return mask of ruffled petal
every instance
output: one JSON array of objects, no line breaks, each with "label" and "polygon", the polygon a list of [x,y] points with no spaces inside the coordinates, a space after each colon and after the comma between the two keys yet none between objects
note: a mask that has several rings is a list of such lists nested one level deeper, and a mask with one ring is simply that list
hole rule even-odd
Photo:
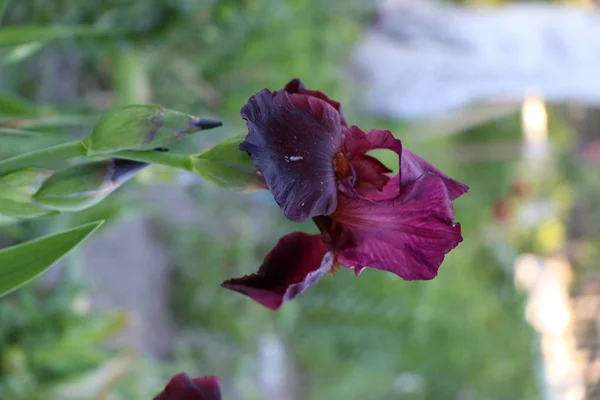
[{"label": "ruffled petal", "polygon": [[192,379],[185,373],[180,373],[172,378],[162,393],[155,397],[154,400],[221,400],[221,387],[219,379],[214,376],[209,376],[200,378]]},{"label": "ruffled petal", "polygon": [[295,78],[288,83],[285,87],[284,90],[289,93],[296,93],[309,95],[320,99],[325,101],[335,108],[339,112],[342,125],[347,127],[347,123],[342,110],[341,104],[338,102],[329,98],[328,96],[323,93],[319,91],[307,90],[301,80],[297,78]]},{"label": "ruffled petal", "polygon": [[338,208],[334,214],[329,217],[318,217],[315,221],[323,233],[323,238],[335,251],[337,261],[358,273],[366,266],[392,272],[407,280],[427,280],[435,277],[445,255],[462,241],[460,225],[453,222],[453,208],[445,183],[441,177],[432,173],[426,173],[420,179],[403,189],[401,196],[396,199],[376,202],[340,194]]},{"label": "ruffled petal", "polygon": [[342,138],[340,116],[336,109],[326,102],[315,97],[299,94],[289,94],[284,91],[273,93],[265,89],[253,96],[241,111],[242,118],[246,119],[249,132],[239,149],[249,153],[256,167],[263,176],[267,185],[285,214],[290,219],[297,222],[302,222],[316,215],[330,215],[337,207],[337,194],[333,161],[340,150]]},{"label": "ruffled petal", "polygon": [[401,183],[403,187],[414,182],[427,172],[434,173],[442,178],[447,188],[451,201],[459,197],[468,191],[469,187],[465,184],[451,178],[436,167],[415,153],[405,148],[402,150],[401,169]]},{"label": "ruffled petal", "polygon": [[254,300],[271,309],[276,310],[286,302],[291,300],[316,283],[331,269],[333,262],[333,257],[319,235],[311,235],[300,232],[296,232],[284,236],[267,256],[259,270],[256,274],[248,275],[241,278],[232,279],[222,283],[223,287],[245,294]]},{"label": "ruffled petal", "polygon": [[344,132],[344,144],[346,156],[352,166],[354,173],[352,185],[359,195],[359,196],[374,200],[383,200],[395,198],[399,195],[401,190],[399,179],[390,179],[388,173],[391,171],[376,159],[365,154],[369,151],[377,149],[386,149],[394,151],[398,156],[398,164],[400,167],[400,160],[402,152],[402,146],[401,141],[393,136],[390,131],[384,130],[371,130],[366,133],[356,126],[352,126]]}]

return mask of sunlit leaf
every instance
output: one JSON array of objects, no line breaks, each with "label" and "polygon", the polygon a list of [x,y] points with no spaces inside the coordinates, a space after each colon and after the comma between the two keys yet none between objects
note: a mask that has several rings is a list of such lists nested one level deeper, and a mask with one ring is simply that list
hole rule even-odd
[{"label": "sunlit leaf", "polygon": [[0,296],[5,295],[31,280],[48,268],[91,235],[95,230],[99,228],[103,221],[98,221],[64,231],[0,250]]},{"label": "sunlit leaf", "polygon": [[39,51],[43,48],[43,43],[37,42],[32,42],[17,46],[14,48],[8,51],[0,61],[0,65],[7,65],[19,62],[28,58],[33,55]]},{"label": "sunlit leaf", "polygon": [[114,35],[117,31],[100,29],[90,26],[83,25],[63,26],[55,26],[20,25],[16,26],[11,26],[0,28],[0,46],[14,45],[32,42],[47,42],[52,40],[73,37],[97,37],[110,35]]}]

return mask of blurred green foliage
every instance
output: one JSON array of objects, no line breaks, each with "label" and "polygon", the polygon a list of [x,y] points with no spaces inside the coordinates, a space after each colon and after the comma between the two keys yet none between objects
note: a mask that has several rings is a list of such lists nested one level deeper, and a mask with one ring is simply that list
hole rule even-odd
[{"label": "blurred green foliage", "polygon": [[115,354],[104,349],[103,344],[121,330],[127,321],[126,316],[121,313],[107,313],[89,312],[83,288],[77,281],[64,275],[53,289],[41,286],[23,288],[0,301],[0,399],[43,399],[54,398],[56,390],[62,385],[83,377],[111,358]]}]

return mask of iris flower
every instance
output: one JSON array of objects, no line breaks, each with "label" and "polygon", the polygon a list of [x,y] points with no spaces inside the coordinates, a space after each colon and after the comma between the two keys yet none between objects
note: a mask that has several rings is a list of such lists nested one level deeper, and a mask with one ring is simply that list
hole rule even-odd
[{"label": "iris flower", "polygon": [[221,400],[221,391],[220,382],[218,377],[210,376],[192,379],[185,373],[180,373],[172,378],[165,388],[154,400]]},{"label": "iris flower", "polygon": [[[462,241],[460,224],[455,222],[452,201],[466,192],[469,186],[449,177],[429,162],[402,146],[401,141],[393,136],[390,131],[373,129],[365,132],[356,126],[348,126],[340,105],[320,92],[305,89],[301,81],[294,78],[283,90],[274,92],[264,89],[252,96],[240,112],[247,123],[248,134],[239,149],[247,152],[285,215],[292,221],[301,222],[312,219],[322,233],[318,236],[297,232],[284,236],[267,256],[257,273],[224,282],[223,287],[237,291],[274,310],[304,291],[329,272],[335,272],[339,265],[352,269],[357,275],[366,267],[389,271],[406,280],[429,280],[434,278],[446,254]],[[398,175],[392,175],[390,169],[367,152],[377,149],[388,149],[398,154],[399,170]]]}]

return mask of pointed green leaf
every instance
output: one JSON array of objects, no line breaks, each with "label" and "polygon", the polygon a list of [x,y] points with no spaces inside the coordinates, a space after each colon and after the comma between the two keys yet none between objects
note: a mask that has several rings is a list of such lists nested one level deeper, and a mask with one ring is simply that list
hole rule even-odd
[{"label": "pointed green leaf", "polygon": [[0,297],[30,281],[48,268],[91,235],[94,231],[100,227],[103,221],[99,221],[84,225],[14,246],[0,250]]},{"label": "pointed green leaf", "polygon": [[245,135],[241,135],[230,138],[224,141],[203,153],[191,156],[192,164],[194,171],[206,179],[224,188],[235,191],[251,191],[266,188],[263,178],[258,173],[251,159],[247,153],[239,150],[239,145],[244,139]]}]

